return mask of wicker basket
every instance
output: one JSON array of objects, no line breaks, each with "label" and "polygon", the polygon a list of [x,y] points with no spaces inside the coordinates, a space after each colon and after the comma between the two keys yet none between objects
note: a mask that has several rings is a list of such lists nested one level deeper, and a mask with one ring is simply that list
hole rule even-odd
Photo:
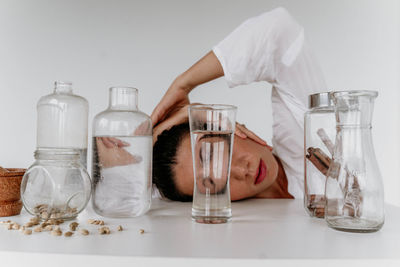
[{"label": "wicker basket", "polygon": [[20,199],[20,187],[23,176],[26,170],[24,169],[12,169],[14,168],[6,169],[0,167],[0,217],[12,216],[20,214],[23,205]]}]

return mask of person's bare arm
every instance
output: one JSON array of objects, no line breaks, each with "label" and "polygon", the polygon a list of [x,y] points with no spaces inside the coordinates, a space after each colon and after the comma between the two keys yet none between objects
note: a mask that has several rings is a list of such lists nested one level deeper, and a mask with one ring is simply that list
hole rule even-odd
[{"label": "person's bare arm", "polygon": [[215,79],[223,76],[224,74],[223,69],[219,61],[215,55],[211,50],[209,53],[208,53],[196,63],[181,75],[180,77],[183,83],[190,92],[194,88],[199,85]]},{"label": "person's bare arm", "polygon": [[[151,118],[153,125],[153,143],[157,140],[157,136],[174,125],[187,122],[187,108],[190,103],[188,96],[191,90],[200,85],[220,77],[224,75],[223,69],[219,61],[214,52],[211,51],[202,58],[186,71],[176,78],[152,113]],[[250,138],[262,145],[268,145],[265,141],[249,130],[242,124],[236,124],[235,134],[241,138]]]},{"label": "person's bare arm", "polygon": [[155,126],[166,117],[178,110],[189,103],[188,94],[197,86],[220,77],[224,75],[222,67],[214,53],[211,51],[202,58],[187,70],[176,78],[152,113],[151,118],[154,127]]}]

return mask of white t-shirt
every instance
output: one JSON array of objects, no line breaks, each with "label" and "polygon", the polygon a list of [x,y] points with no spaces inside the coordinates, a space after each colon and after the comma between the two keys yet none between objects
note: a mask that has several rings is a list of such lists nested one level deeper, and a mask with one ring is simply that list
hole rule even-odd
[{"label": "white t-shirt", "polygon": [[273,116],[273,136],[272,141],[275,154],[281,159],[288,181],[288,191],[296,198],[302,198],[304,187],[304,153],[303,149],[304,135],[304,117],[308,104],[308,95],[327,90],[323,75],[305,40],[303,28],[298,24],[284,8],[277,8],[259,16],[248,19],[212,49],[223,67],[225,78],[230,87],[261,81],[266,81],[272,84],[272,92],[271,96]]}]

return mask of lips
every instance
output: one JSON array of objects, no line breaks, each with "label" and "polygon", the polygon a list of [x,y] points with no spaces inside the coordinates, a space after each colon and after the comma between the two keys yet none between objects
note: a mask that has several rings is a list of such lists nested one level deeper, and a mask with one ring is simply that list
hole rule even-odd
[{"label": "lips", "polygon": [[266,177],[267,169],[266,165],[262,159],[260,159],[260,163],[255,177],[255,180],[254,184],[258,184],[262,182],[265,178]]}]

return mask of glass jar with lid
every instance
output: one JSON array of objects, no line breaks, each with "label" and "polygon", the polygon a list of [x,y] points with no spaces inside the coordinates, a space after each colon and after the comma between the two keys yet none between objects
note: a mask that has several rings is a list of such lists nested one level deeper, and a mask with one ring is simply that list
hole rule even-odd
[{"label": "glass jar with lid", "polygon": [[93,140],[92,167],[93,189],[92,201],[94,210],[102,216],[115,217],[134,217],[142,215],[149,210],[151,203],[152,177],[152,124],[149,116],[138,110],[137,98],[138,90],[130,87],[112,87],[109,92],[109,107],[104,111],[96,115],[93,121]]},{"label": "glass jar with lid", "polygon": [[55,85],[54,93],[41,97],[37,104],[37,149],[73,149],[79,152],[82,165],[86,168],[87,164],[88,115],[88,101],[83,97],[73,94],[72,87],[72,83],[57,81]]},{"label": "glass jar with lid", "polygon": [[73,149],[37,149],[35,152],[35,162],[26,172],[22,180],[21,187],[21,196],[25,209],[31,214],[39,217],[44,220],[51,219],[73,219],[85,208],[90,198],[91,190],[91,180],[86,170],[82,165],[80,161],[80,152]]},{"label": "glass jar with lid", "polygon": [[37,149],[35,153],[35,162],[26,172],[21,183],[21,198],[26,209],[30,213],[38,216],[45,220],[50,218],[59,219],[70,219],[76,217],[87,205],[91,192],[91,181],[86,169],[88,102],[83,98],[72,93],[72,84],[68,82],[55,82],[54,93],[41,97],[37,104]]},{"label": "glass jar with lid", "polygon": [[326,176],[333,153],[334,142],[336,134],[336,126],[334,109],[330,92],[313,94],[309,96],[309,111],[305,112],[304,123],[304,206],[309,215],[313,217],[323,218],[325,211],[325,188]]}]

